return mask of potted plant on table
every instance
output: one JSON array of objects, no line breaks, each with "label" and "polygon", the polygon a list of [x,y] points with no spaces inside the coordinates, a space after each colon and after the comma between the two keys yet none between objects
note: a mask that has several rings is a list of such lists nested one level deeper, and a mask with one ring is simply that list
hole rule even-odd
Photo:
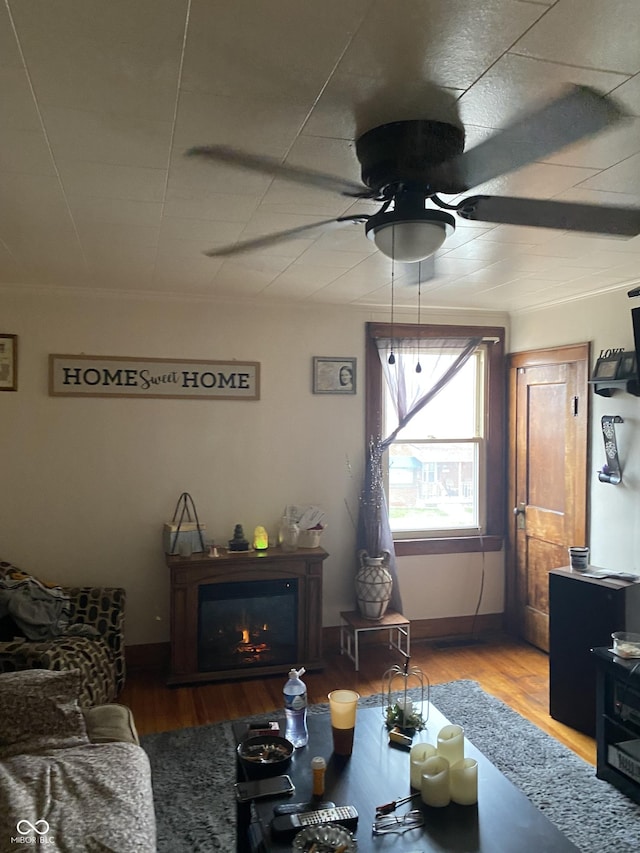
[{"label": "potted plant on table", "polygon": [[379,440],[370,439],[364,486],[361,497],[360,506],[359,544],[364,545],[357,552],[359,566],[355,580],[356,598],[359,611],[363,618],[373,621],[380,621],[386,612],[391,596],[393,585],[393,579],[389,570],[390,552],[381,545],[381,525],[383,513],[386,509],[382,471],[382,457],[384,450]]}]

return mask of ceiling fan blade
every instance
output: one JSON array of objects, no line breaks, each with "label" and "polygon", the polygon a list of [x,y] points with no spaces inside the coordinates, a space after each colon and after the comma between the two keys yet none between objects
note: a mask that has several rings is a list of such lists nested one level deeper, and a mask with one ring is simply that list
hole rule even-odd
[{"label": "ceiling fan blade", "polygon": [[369,215],[354,215],[325,220],[300,226],[263,236],[238,242],[234,244],[209,250],[203,253],[209,257],[227,257],[242,253],[246,251],[263,248],[321,227],[333,226],[357,222],[365,222]]},{"label": "ceiling fan blade", "polygon": [[468,151],[453,158],[434,170],[431,183],[438,188],[438,192],[453,194],[466,191],[496,177],[516,170],[535,161],[540,160],[566,146],[598,132],[624,118],[625,114],[615,101],[586,86],[572,86],[566,94],[542,106],[506,127]]},{"label": "ceiling fan blade", "polygon": [[476,196],[464,200],[458,207],[457,211],[460,216],[466,219],[532,227],[539,227],[632,237],[640,234],[640,208],[631,208],[582,204],[566,202],[509,197]]},{"label": "ceiling fan blade", "polygon": [[273,158],[255,155],[225,146],[219,145],[194,146],[185,152],[186,156],[193,157],[200,157],[217,163],[221,163],[244,168],[264,174],[302,184],[306,186],[312,186],[350,196],[368,198],[373,197],[374,193],[362,185],[341,178],[333,175],[284,164]]}]

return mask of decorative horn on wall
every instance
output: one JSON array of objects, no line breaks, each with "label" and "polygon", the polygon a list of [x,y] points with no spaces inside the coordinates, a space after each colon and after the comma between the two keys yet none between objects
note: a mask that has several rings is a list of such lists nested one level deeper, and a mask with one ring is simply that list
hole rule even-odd
[{"label": "decorative horn on wall", "polygon": [[622,474],[619,461],[615,430],[615,424],[623,423],[623,418],[619,416],[605,415],[601,417],[601,424],[603,436],[606,459],[606,463],[598,473],[598,477],[601,482],[617,485],[621,483],[622,479]]}]

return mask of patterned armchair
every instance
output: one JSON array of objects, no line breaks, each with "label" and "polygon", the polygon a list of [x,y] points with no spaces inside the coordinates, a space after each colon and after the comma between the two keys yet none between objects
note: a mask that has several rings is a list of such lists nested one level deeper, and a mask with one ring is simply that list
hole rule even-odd
[{"label": "patterned armchair", "polygon": [[[125,679],[124,634],[124,617],[126,594],[123,588],[101,588],[82,587],[78,588],[63,588],[62,592],[69,598],[70,609],[69,632],[46,640],[31,640],[19,637],[0,643],[0,673],[28,669],[69,670],[78,668],[81,672],[82,688],[79,704],[86,707],[113,702],[124,685]],[[82,635],[79,625],[88,626],[94,630],[86,630],[88,636]]]}]

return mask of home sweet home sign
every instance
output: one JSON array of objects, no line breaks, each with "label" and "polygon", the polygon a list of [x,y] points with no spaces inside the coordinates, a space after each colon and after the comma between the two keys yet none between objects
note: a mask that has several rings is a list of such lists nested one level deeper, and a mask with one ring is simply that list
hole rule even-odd
[{"label": "home sweet home sign", "polygon": [[175,360],[152,358],[145,359],[121,357],[51,354],[49,358],[49,392],[51,396],[132,397],[165,398],[258,400],[260,395],[260,366],[259,362]]}]

